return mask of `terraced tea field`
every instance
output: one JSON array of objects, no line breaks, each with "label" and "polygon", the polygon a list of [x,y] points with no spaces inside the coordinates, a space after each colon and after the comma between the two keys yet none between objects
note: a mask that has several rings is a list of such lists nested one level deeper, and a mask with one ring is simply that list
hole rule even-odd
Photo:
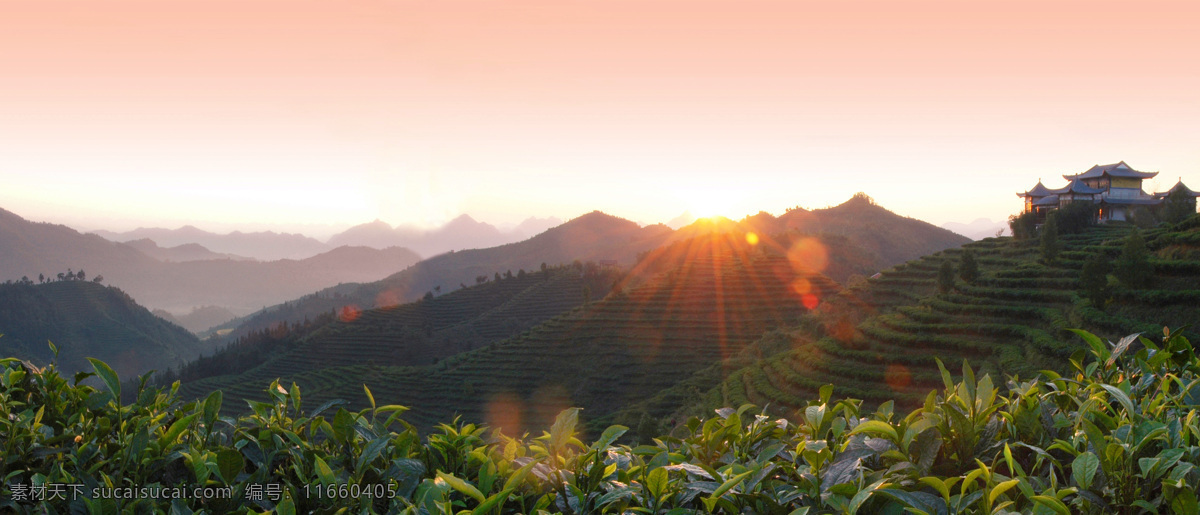
[{"label": "terraced tea field", "polygon": [[[470,420],[486,420],[513,430],[545,426],[565,406],[582,406],[587,420],[597,423],[626,405],[641,401],[706,367],[736,353],[771,329],[791,325],[808,310],[804,302],[836,294],[839,285],[818,274],[798,272],[786,255],[753,250],[753,246],[722,241],[681,249],[682,254],[647,258],[677,260],[675,269],[549,320],[508,339],[420,367],[391,365],[389,350],[395,348],[382,337],[373,339],[344,327],[306,342],[302,351],[273,361],[226,385],[226,395],[257,397],[265,376],[298,382],[309,406],[340,397],[361,406],[366,400],[361,385],[368,384],[377,402],[412,406],[408,419],[419,426],[449,420],[457,413]],[[215,380],[188,385],[194,395],[221,383]],[[363,320],[402,315],[379,311],[362,313]],[[479,317],[470,322],[482,333],[487,326]],[[464,318],[447,310],[445,324]],[[513,306],[530,304],[513,299]]]},{"label": "terraced tea field", "polygon": [[[853,311],[862,320],[852,330],[833,335],[814,335],[813,343],[768,358],[736,372],[706,397],[707,408],[748,402],[778,407],[782,413],[817,397],[820,386],[834,384],[836,395],[864,399],[869,405],[893,399],[899,404],[916,405],[942,384],[935,357],[956,374],[965,358],[982,373],[1000,377],[1015,374],[1027,379],[1041,369],[1063,370],[1069,356],[1083,345],[1067,328],[1083,328],[1114,339],[1135,332],[1160,333],[1163,325],[1177,327],[1200,320],[1198,280],[1200,262],[1152,258],[1158,274],[1152,290],[1117,290],[1110,304],[1099,310],[1079,296],[1081,265],[1095,253],[1116,260],[1131,229],[1127,226],[1100,226],[1077,235],[1064,236],[1065,249],[1053,265],[1042,264],[1036,241],[1016,244],[1007,238],[991,238],[964,246],[974,251],[982,274],[970,285],[958,278],[955,291],[940,293],[937,284],[938,270],[946,259],[958,266],[962,249],[947,250],[894,268],[856,288],[843,291],[838,300],[827,305]],[[1200,242],[1199,229],[1184,227],[1180,230],[1155,229],[1143,232],[1151,251],[1162,255],[1167,246]],[[845,314],[831,311],[820,314],[827,318]],[[1152,325],[1133,320],[1156,320]]]},{"label": "terraced tea field", "polygon": [[582,304],[585,285],[612,283],[617,276],[606,273],[585,277],[572,268],[551,268],[544,272],[532,273],[487,283],[419,302],[363,311],[348,306],[339,313],[339,321],[319,330],[293,348],[257,367],[236,376],[218,376],[188,383],[182,389],[183,395],[199,397],[216,388],[225,389],[227,395],[255,397],[261,394],[260,383],[279,377],[299,377],[302,385],[319,385],[322,370],[331,367],[364,364],[395,366],[418,366],[431,364],[442,358],[511,336]]}]

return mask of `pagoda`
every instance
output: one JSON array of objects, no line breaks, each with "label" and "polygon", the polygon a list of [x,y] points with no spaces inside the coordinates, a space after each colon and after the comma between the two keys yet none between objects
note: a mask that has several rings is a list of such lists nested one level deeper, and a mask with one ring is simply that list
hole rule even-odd
[{"label": "pagoda", "polygon": [[1056,189],[1046,188],[1040,180],[1035,187],[1017,195],[1024,199],[1024,212],[1035,212],[1042,220],[1048,212],[1074,202],[1090,202],[1098,205],[1098,219],[1102,221],[1130,219],[1133,210],[1141,205],[1152,209],[1161,204],[1170,193],[1182,188],[1194,201],[1200,194],[1189,189],[1181,181],[1168,192],[1149,194],[1142,190],[1142,181],[1157,176],[1158,172],[1139,172],[1122,161],[1114,164],[1094,166],[1082,173],[1062,176],[1069,182],[1066,186]]}]

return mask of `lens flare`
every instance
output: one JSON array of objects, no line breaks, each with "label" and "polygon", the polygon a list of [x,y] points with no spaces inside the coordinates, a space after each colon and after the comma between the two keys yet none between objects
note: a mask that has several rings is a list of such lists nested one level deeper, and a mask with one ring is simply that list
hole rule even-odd
[{"label": "lens flare", "polygon": [[[853,340],[855,333],[854,325],[848,320],[842,317],[838,317],[832,321],[826,323],[824,326],[826,333],[832,336],[837,340],[843,342],[850,342]],[[826,304],[828,307],[830,304]]]},{"label": "lens flare", "polygon": [[754,246],[759,243],[759,237],[756,233],[750,232],[746,234],[746,240],[749,245]]},{"label": "lens flare", "polygon": [[825,270],[828,265],[828,253],[826,248],[818,239],[809,237],[801,239],[793,244],[788,252],[788,258],[794,268],[798,271],[812,273],[821,272]]},{"label": "lens flare", "polygon": [[504,392],[493,396],[487,403],[484,410],[484,420],[489,427],[498,428],[503,432],[510,435],[519,435],[523,427],[521,414],[522,404],[520,400],[515,394]]},{"label": "lens flare", "polygon": [[891,364],[886,367],[884,374],[885,383],[894,391],[899,391],[905,389],[911,384],[912,378],[911,372],[905,366],[897,364]]},{"label": "lens flare", "polygon": [[398,306],[401,302],[401,293],[395,289],[386,289],[378,294],[376,300],[376,307],[383,308],[388,308]]},{"label": "lens flare", "polygon": [[357,319],[361,314],[361,310],[355,305],[345,305],[341,310],[338,317],[341,322],[351,322]]},{"label": "lens flare", "polygon": [[820,299],[815,295],[810,293],[802,295],[801,300],[802,304],[809,310],[815,309],[819,305]]},{"label": "lens flare", "polygon": [[802,296],[812,293],[812,283],[807,279],[802,277],[793,281],[791,286],[793,291]]}]

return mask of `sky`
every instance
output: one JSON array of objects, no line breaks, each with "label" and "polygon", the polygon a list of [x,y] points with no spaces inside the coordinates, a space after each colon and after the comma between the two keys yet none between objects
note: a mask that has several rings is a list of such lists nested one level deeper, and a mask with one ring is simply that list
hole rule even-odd
[{"label": "sky", "polygon": [[110,230],[191,224],[212,230],[281,230],[321,234],[370,220],[433,227],[464,213],[497,224],[514,224],[530,216],[570,218],[596,209],[643,223],[665,222],[684,212],[730,216],[837,205],[861,190],[892,211],[936,224],[1005,218],[1021,208],[1015,194],[1043,179],[1050,188],[1066,184],[1060,176],[1123,160],[1138,170],[1162,172],[1145,189],[1167,190],[1179,178],[1200,190],[1200,4],[1195,2],[991,1],[913,2],[909,1],[491,0],[284,1],[280,0],[0,1],[0,206],[28,219]]}]

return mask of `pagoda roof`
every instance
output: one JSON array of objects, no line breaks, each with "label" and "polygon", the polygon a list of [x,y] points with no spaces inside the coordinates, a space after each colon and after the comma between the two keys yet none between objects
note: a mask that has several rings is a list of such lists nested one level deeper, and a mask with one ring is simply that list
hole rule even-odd
[{"label": "pagoda roof", "polygon": [[1043,198],[1037,200],[1033,202],[1033,206],[1058,206],[1059,202],[1059,197],[1056,195],[1050,195]]},{"label": "pagoda roof", "polygon": [[1045,197],[1053,194],[1052,191],[1045,187],[1040,180],[1039,180],[1035,187],[1023,193],[1017,193],[1017,196],[1022,197]]},{"label": "pagoda roof", "polygon": [[1068,193],[1079,194],[1097,194],[1102,193],[1106,190],[1090,187],[1077,180],[1071,180],[1066,187],[1053,190],[1050,190],[1051,193],[1059,195]]},{"label": "pagoda roof", "polygon": [[1083,173],[1072,175],[1064,175],[1063,177],[1068,180],[1099,178],[1104,175],[1108,175],[1114,177],[1129,177],[1143,179],[1148,179],[1156,176],[1159,172],[1141,172],[1133,169],[1123,161],[1107,165],[1095,165]]},{"label": "pagoda roof", "polygon": [[1164,192],[1155,193],[1154,195],[1157,197],[1164,198],[1178,190],[1182,189],[1188,196],[1195,197],[1200,197],[1200,193],[1195,192],[1182,183],[1181,178],[1173,187],[1168,190]]}]

